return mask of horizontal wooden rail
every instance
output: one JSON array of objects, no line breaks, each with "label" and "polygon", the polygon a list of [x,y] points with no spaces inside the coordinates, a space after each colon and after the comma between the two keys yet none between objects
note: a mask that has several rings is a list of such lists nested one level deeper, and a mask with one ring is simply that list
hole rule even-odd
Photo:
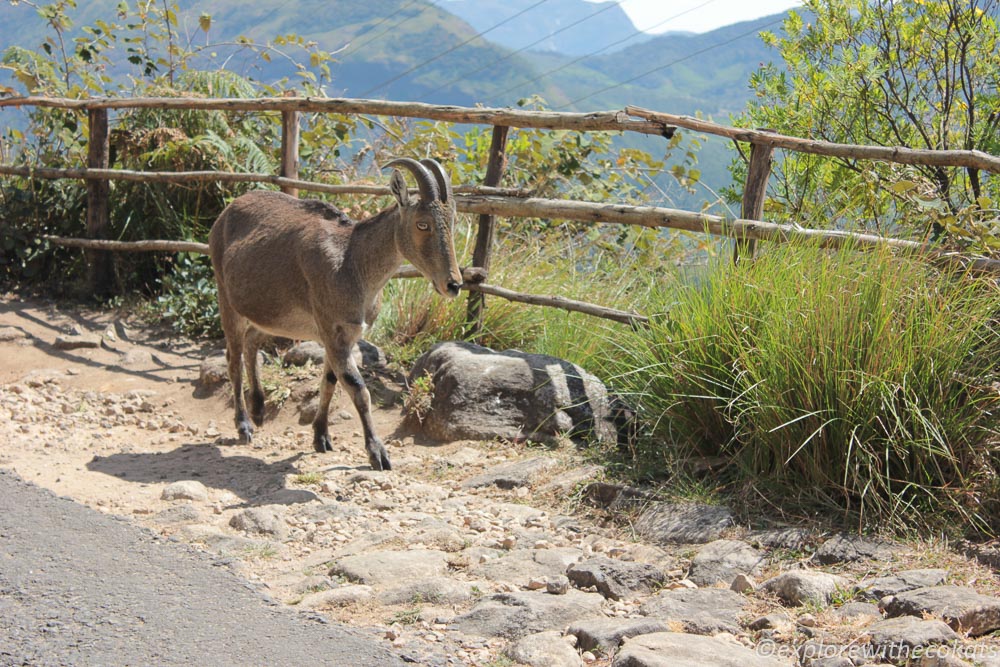
[{"label": "horizontal wooden rail", "polygon": [[[489,214],[507,217],[537,217],[595,223],[627,224],[655,228],[668,228],[735,238],[779,242],[810,240],[819,243],[822,247],[839,248],[851,244],[861,248],[890,247],[922,254],[934,260],[983,272],[1000,273],[1000,260],[973,257],[942,251],[920,242],[882,237],[877,235],[842,231],[818,230],[761,221],[725,218],[718,216],[660,207],[608,204],[537,198],[522,198],[497,195],[463,194],[456,197],[456,209],[464,213]],[[116,242],[73,239],[73,244],[77,247],[112,249],[110,245],[83,245],[87,243],[107,244]],[[170,243],[166,241],[141,241],[133,243]],[[165,247],[151,249],[172,250]],[[57,237],[47,237],[56,242]],[[198,250],[183,250],[195,252],[205,252]]]},{"label": "horizontal wooden rail", "polygon": [[676,229],[699,233],[708,233],[732,238],[782,242],[810,240],[828,248],[839,248],[851,244],[861,248],[890,247],[919,253],[936,260],[978,271],[1000,273],[1000,260],[970,257],[939,250],[921,242],[888,238],[870,234],[811,229],[753,220],[729,219],[718,216],[667,208],[532,198],[519,199],[486,195],[465,195],[457,199],[457,208],[462,211],[481,214],[485,213],[508,217],[539,217],[587,222],[601,222]]},{"label": "horizontal wooden rail", "polygon": [[[464,289],[500,297],[510,301],[553,307],[572,312],[576,312],[624,323],[635,327],[648,322],[648,318],[639,314],[557,296],[547,296],[522,293],[481,282],[485,277],[483,272],[472,268],[463,270]],[[160,240],[151,240],[128,242],[119,241],[69,238],[44,234],[43,238],[57,245],[93,250],[128,252],[186,252],[209,255],[209,245],[204,243]],[[415,267],[407,265],[399,269],[393,278],[417,278],[422,276]]]},{"label": "horizontal wooden rail", "polygon": [[650,321],[648,317],[627,311],[623,311],[598,305],[557,296],[545,296],[520,293],[497,286],[486,284],[471,284],[464,287],[469,290],[500,297],[510,301],[557,308],[568,311],[581,313],[630,325],[635,328]]},{"label": "horizontal wooden rail", "polygon": [[87,99],[74,99],[26,96],[0,99],[0,108],[29,106],[78,110],[109,109],[137,109],[141,108],[236,111],[288,111],[413,117],[468,124],[500,125],[519,128],[576,130],[581,131],[628,131],[671,138],[675,129],[655,120],[636,120],[621,110],[580,113],[434,105],[422,103],[340,98],[293,97],[238,99],[182,97],[99,98]]},{"label": "horizontal wooden rail", "polygon": [[[269,174],[233,172],[200,171],[178,172],[150,172],[114,169],[58,168],[0,165],[0,174],[32,178],[55,179],[113,180],[140,182],[173,183],[204,182],[256,182],[332,194],[364,194],[376,196],[387,196],[391,194],[387,185],[349,184],[335,185],[282,177]],[[485,194],[518,197],[526,197],[532,195],[532,190],[521,188],[498,188],[474,185],[459,185],[454,187],[454,193]]]},{"label": "horizontal wooden rail", "polygon": [[71,238],[52,235],[42,235],[41,238],[60,246],[116,252],[185,252],[209,255],[209,247],[207,243],[163,240],[123,241],[96,239]]},{"label": "horizontal wooden rail", "polygon": [[628,105],[626,112],[630,115],[649,120],[657,120],[675,126],[724,137],[743,142],[769,144],[774,146],[799,152],[844,158],[863,159],[914,165],[969,167],[1000,174],[1000,157],[976,150],[925,150],[902,147],[891,147],[844,144],[813,140],[755,130],[726,126],[692,117],[662,113]]}]

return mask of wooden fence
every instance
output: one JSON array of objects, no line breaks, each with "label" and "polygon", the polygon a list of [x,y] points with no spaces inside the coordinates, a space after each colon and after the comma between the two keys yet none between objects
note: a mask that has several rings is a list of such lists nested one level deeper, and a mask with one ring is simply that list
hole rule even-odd
[{"label": "wooden fence", "polygon": [[[0,174],[34,178],[71,178],[87,180],[87,239],[48,238],[59,244],[87,248],[93,286],[98,293],[111,283],[110,250],[208,251],[205,244],[155,240],[127,243],[106,240],[109,225],[109,181],[178,182],[209,181],[270,183],[295,196],[301,190],[335,193],[388,194],[388,187],[367,185],[326,185],[299,180],[299,125],[302,112],[395,116],[494,126],[484,184],[455,186],[457,210],[479,215],[472,265],[466,272],[469,330],[475,336],[481,327],[485,293],[525,303],[561,308],[635,325],[647,320],[639,314],[554,296],[524,294],[487,284],[496,217],[542,217],[577,221],[662,227],[726,236],[735,239],[734,262],[752,254],[756,240],[781,241],[809,238],[827,247],[839,247],[848,241],[860,247],[887,245],[920,253],[939,261],[1000,273],[1000,261],[946,253],[922,243],[867,234],[802,229],[796,226],[768,223],[761,218],[775,148],[835,157],[966,168],[1000,173],[1000,157],[977,151],[932,151],[903,148],[835,144],[780,135],[769,131],[728,127],[694,118],[629,107],[620,111],[572,113],[457,107],[390,101],[288,97],[248,99],[166,98],[117,98],[82,100],[34,97],[0,99],[0,107],[32,106],[76,110],[89,115],[88,160],[85,168],[63,169],[0,164]],[[505,170],[508,130],[514,128],[633,132],[670,138],[677,127],[752,144],[740,216],[736,219],[661,207],[606,204],[536,198],[529,192],[499,188]],[[266,112],[282,113],[281,165],[279,175],[215,172],[140,172],[109,169],[108,110],[142,108]],[[398,277],[417,275],[411,268],[402,269]]]}]

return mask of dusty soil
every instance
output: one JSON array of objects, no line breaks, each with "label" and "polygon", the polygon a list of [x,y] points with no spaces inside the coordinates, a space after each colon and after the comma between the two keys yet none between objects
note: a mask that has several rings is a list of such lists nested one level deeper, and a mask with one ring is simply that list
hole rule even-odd
[{"label": "dusty soil", "polygon": [[[338,390],[331,412],[332,453],[315,454],[310,426],[300,423],[300,411],[315,393],[319,373],[312,367],[284,371],[275,363],[266,363],[265,386],[269,393],[267,420],[250,446],[236,441],[228,383],[206,386],[198,381],[203,360],[220,352],[220,344],[194,343],[128,316],[6,295],[0,298],[0,464],[27,480],[103,512],[126,516],[151,530],[232,557],[242,573],[284,604],[307,605],[320,592],[342,587],[346,597],[316,602],[314,609],[370,633],[420,664],[511,664],[500,657],[506,641],[498,638],[468,638],[449,632],[448,620],[469,609],[477,599],[388,601],[380,596],[392,587],[384,581],[360,587],[329,574],[329,564],[338,558],[383,550],[436,550],[449,554],[447,575],[468,584],[479,595],[525,588],[524,580],[480,577],[472,568],[480,561],[521,548],[564,550],[656,564],[674,580],[682,579],[696,547],[665,548],[635,540],[626,523],[610,522],[576,496],[581,484],[602,474],[571,447],[541,450],[500,442],[422,443],[401,435],[401,391],[389,373],[369,380],[379,404],[374,413],[377,429],[387,441],[395,470],[387,474],[369,470],[357,416],[345,395]],[[996,595],[999,582],[994,572],[934,540],[911,545],[909,558],[891,563],[864,563],[839,569],[856,580],[904,568],[943,567],[951,571],[951,580]],[[461,481],[506,461],[542,456],[556,462],[529,485],[508,489],[466,487]],[[232,527],[229,521],[249,508],[278,508],[283,523],[278,533],[253,534]],[[162,499],[164,488],[177,481],[196,481],[205,486],[205,496],[183,501]],[[807,560],[807,554],[791,552],[772,554],[764,577]],[[605,602],[603,613],[610,617],[635,617],[641,600]],[[776,600],[758,596],[751,611],[762,614],[780,608]],[[590,664],[609,664],[609,656],[582,654]],[[831,619],[829,632],[849,634],[857,628],[837,628]],[[750,646],[756,639],[748,632],[737,639]],[[782,610],[797,617],[810,609]],[[732,537],[741,537],[747,530],[736,528]]]},{"label": "dusty soil", "polygon": [[[323,575],[333,556],[369,546],[383,549],[405,538],[391,533],[390,522],[398,535],[419,524],[428,512],[493,542],[504,539],[505,527],[495,502],[535,503],[542,518],[576,505],[558,484],[544,496],[526,488],[507,491],[462,489],[459,481],[497,464],[533,454],[502,442],[417,443],[412,437],[397,437],[403,415],[401,373],[368,374],[376,428],[386,441],[395,470],[376,474],[368,466],[358,417],[346,395],[338,389],[331,407],[330,431],[336,451],[317,455],[311,446],[312,432],[298,412],[317,394],[318,370],[313,367],[282,369],[275,358],[265,360],[263,381],[269,395],[265,424],[257,429],[252,445],[240,445],[233,426],[231,392],[227,381],[206,386],[199,379],[203,360],[223,352],[223,342],[197,343],[128,315],[5,294],[0,302],[0,463],[25,479],[102,512],[125,516],[154,531],[232,557],[243,574],[277,600],[297,605],[305,595],[337,583]],[[455,647],[433,628],[457,610],[424,605],[418,622],[413,604],[383,605],[364,600],[321,608],[334,619],[372,631],[402,652],[414,645],[419,663],[486,663],[498,656],[504,640],[478,641]],[[248,539],[228,525],[232,516],[245,508],[288,505],[289,536]],[[183,480],[197,480],[207,488],[208,498],[186,503],[160,498],[168,484]],[[352,507],[342,519],[316,520],[297,516],[297,510],[315,499]],[[470,542],[448,534],[428,533],[426,546],[455,552]],[[549,479],[582,463],[578,454],[568,449],[544,452],[559,461]],[[602,551],[624,543],[610,538],[616,531],[592,526],[586,537]],[[169,514],[181,504],[192,511],[177,521]],[[458,494],[463,501],[443,509],[440,503]],[[418,537],[405,537],[410,549],[424,546]],[[506,588],[492,583],[486,593]]]}]

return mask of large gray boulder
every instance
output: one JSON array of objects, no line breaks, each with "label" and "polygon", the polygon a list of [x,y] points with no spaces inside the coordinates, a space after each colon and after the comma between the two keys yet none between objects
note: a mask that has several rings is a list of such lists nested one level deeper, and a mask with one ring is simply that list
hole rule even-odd
[{"label": "large gray boulder", "polygon": [[430,408],[420,418],[410,417],[407,424],[414,430],[434,440],[489,439],[497,437],[518,440],[551,441],[559,436],[610,444],[617,442],[617,433],[607,390],[601,381],[580,367],[555,357],[511,350],[496,352],[488,348],[464,342],[439,343],[417,360],[410,374],[411,386],[419,378],[430,376],[433,386]]}]

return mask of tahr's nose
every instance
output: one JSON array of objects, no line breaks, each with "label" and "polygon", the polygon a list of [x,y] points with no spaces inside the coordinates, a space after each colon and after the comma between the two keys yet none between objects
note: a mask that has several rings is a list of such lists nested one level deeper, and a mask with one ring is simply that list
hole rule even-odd
[{"label": "tahr's nose", "polygon": [[450,296],[455,297],[459,294],[462,284],[451,279],[447,284],[447,290]]}]

